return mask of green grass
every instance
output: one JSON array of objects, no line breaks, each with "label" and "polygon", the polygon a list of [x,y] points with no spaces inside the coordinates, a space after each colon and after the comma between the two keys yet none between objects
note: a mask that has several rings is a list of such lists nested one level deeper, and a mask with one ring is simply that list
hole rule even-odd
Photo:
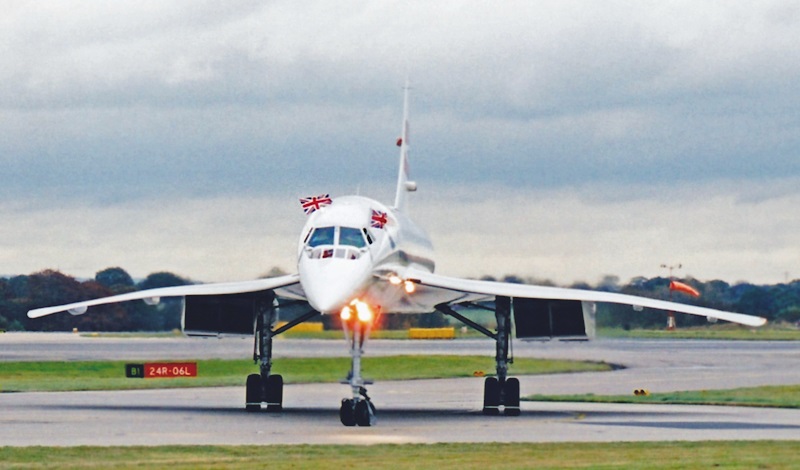
[{"label": "green grass", "polygon": [[602,469],[664,469],[709,468],[742,469],[765,468],[772,469],[799,468],[800,441],[732,441],[734,442],[540,443],[508,444],[488,443],[345,446],[326,445],[224,446],[99,447],[52,447],[0,448],[0,469],[159,468],[179,469],[198,468],[294,468],[324,469],[411,468],[445,470],[449,469],[524,468],[557,469],[583,468]]},{"label": "green grass", "polygon": [[597,337],[628,338],[664,339],[743,340],[794,341],[800,341],[800,329],[783,325],[768,325],[757,328],[749,328],[733,324],[727,323],[707,326],[682,328],[679,326],[676,330],[670,331],[663,329],[639,329],[625,330],[621,328],[598,328]]},{"label": "green grass", "polygon": [[[148,338],[155,337],[159,338],[176,337],[184,337],[182,333],[178,330],[171,332],[124,332],[120,333],[106,332],[85,332],[81,333],[81,337],[102,338]],[[340,330],[308,331],[301,331],[289,330],[275,338],[279,341],[284,338],[299,339],[319,339],[344,340],[344,333]],[[370,333],[370,339],[380,339],[403,340],[409,339],[409,334],[408,330],[375,330]],[[463,332],[461,328],[455,327],[455,339],[470,338],[487,338],[479,332],[469,329]]]},{"label": "green grass", "polygon": [[[174,337],[188,339],[180,331],[176,332],[87,332],[81,333],[81,337],[92,338],[170,338]],[[308,331],[295,331],[289,330],[276,337],[279,342],[282,338],[303,339],[321,339],[344,340],[344,333],[340,330]],[[373,332],[370,337],[373,339],[407,339],[408,335],[408,331],[396,331],[385,331]]]},{"label": "green grass", "polygon": [[[242,385],[247,375],[258,372],[258,367],[249,360],[198,360],[198,378],[158,379],[125,379],[124,364],[130,363],[159,361],[132,361],[67,362],[0,362],[0,392],[134,389],[147,388],[198,387]],[[487,356],[411,356],[367,357],[362,359],[364,376],[377,380],[396,380],[459,377],[471,377],[477,370],[490,374],[494,369],[494,359]],[[274,361],[273,372],[282,374],[286,383],[337,382],[345,377],[350,367],[349,358],[285,358]],[[611,365],[594,362],[516,358],[511,371],[518,375],[611,370]]]},{"label": "green grass", "polygon": [[[301,339],[319,339],[344,340],[344,333],[340,330],[310,331],[295,331],[289,330],[276,338],[278,341],[282,338]],[[370,333],[370,339],[408,339],[408,330],[378,330]]]},{"label": "green grass", "polygon": [[[344,333],[340,330],[327,330],[319,332],[314,332],[294,331],[290,330],[277,337],[278,341],[280,338],[305,339],[325,339],[340,340],[344,339]],[[409,340],[409,334],[408,330],[376,330],[371,332],[369,338],[374,339]],[[456,326],[455,331],[455,340],[459,339],[470,338],[489,338],[476,331],[469,329],[465,332]],[[453,341],[451,340],[440,340],[443,341]]]},{"label": "green grass", "polygon": [[84,332],[80,333],[80,337],[95,338],[186,338],[180,330],[174,330],[170,331],[138,332]]},{"label": "green grass", "polygon": [[689,404],[743,406],[778,407],[787,408],[800,408],[800,385],[791,385],[787,386],[771,386],[740,388],[727,390],[713,390],[687,391],[667,393],[655,393],[645,396],[635,396],[632,390],[630,395],[603,396],[590,394],[580,395],[557,395],[553,396],[539,395],[534,395],[522,398],[528,401],[560,401],[583,402],[623,403]]}]

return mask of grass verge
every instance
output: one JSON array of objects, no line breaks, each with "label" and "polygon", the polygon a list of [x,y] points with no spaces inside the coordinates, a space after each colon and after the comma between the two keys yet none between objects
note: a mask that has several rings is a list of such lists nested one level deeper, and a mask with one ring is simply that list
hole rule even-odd
[{"label": "grass verge", "polygon": [[287,468],[342,469],[381,468],[456,469],[460,470],[493,468],[501,464],[503,468],[538,468],[549,469],[594,468],[608,469],[619,468],[656,469],[709,468],[743,469],[762,468],[797,468],[797,457],[800,453],[800,441],[751,441],[706,442],[572,443],[479,444],[475,443],[454,444],[341,446],[326,445],[222,446],[101,447],[56,447],[0,448],[0,468],[50,469],[122,468],[224,468],[228,469],[269,467],[278,469]]},{"label": "grass verge", "polygon": [[[125,363],[158,361],[31,362],[0,362],[0,392],[94,390],[111,390],[153,388],[200,387],[243,385],[247,374],[258,373],[258,367],[248,360],[199,360],[197,378],[157,379],[125,379]],[[378,380],[396,380],[465,377],[475,376],[476,372],[490,375],[494,368],[494,358],[486,356],[456,356],[452,355],[432,356],[403,355],[405,356],[371,357],[362,359],[364,374],[368,378]],[[283,358],[275,361],[273,372],[282,374],[286,383],[335,382],[343,379],[350,367],[349,358]],[[515,375],[521,375],[611,370],[612,365],[596,362],[515,358],[512,370]]]},{"label": "grass verge", "polygon": [[603,396],[590,394],[580,395],[557,395],[553,396],[541,395],[524,396],[523,400],[530,401],[558,401],[581,402],[625,403],[678,404],[713,405],[744,406],[795,408],[800,408],[800,385],[790,385],[788,386],[771,386],[740,388],[727,390],[713,390],[687,391],[667,393],[658,393],[636,396],[632,395]]},{"label": "grass verge", "polygon": [[682,339],[715,340],[748,340],[771,341],[800,341],[800,329],[784,325],[768,325],[758,328],[749,328],[733,324],[719,324],[708,326],[680,328],[670,331],[663,329],[636,329],[626,330],[622,328],[598,328],[597,337],[649,339]]},{"label": "grass verge", "polygon": [[[111,332],[85,332],[81,333],[81,337],[94,338],[137,338],[141,337],[148,338],[166,338],[173,337],[186,338],[179,330],[171,332],[123,332],[119,333]],[[315,339],[344,340],[344,333],[340,330],[306,331],[297,330],[288,330],[275,339],[279,341],[284,338],[297,339]],[[370,339],[409,340],[409,330],[375,330],[370,333]],[[455,339],[477,338],[486,339],[486,337],[477,331],[471,330],[464,331],[460,328],[455,328]]]}]

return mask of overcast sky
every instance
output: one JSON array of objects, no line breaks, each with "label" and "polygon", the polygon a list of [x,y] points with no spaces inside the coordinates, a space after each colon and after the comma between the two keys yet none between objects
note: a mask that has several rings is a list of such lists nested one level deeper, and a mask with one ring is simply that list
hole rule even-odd
[{"label": "overcast sky", "polygon": [[162,269],[202,281],[242,280],[259,276],[275,266],[294,271],[298,233],[305,219],[296,198],[329,191],[333,196],[356,192],[390,202],[394,191],[404,78],[411,78],[411,167],[420,188],[411,205],[412,216],[427,228],[437,249],[440,273],[467,276],[517,274],[567,283],[580,280],[594,283],[606,273],[629,277],[665,275],[659,265],[683,263],[679,276],[771,283],[800,277],[800,4],[794,1],[442,1],[286,2],[136,1],[0,1],[0,274],[29,273],[52,267],[80,277],[117,264],[138,278]]}]

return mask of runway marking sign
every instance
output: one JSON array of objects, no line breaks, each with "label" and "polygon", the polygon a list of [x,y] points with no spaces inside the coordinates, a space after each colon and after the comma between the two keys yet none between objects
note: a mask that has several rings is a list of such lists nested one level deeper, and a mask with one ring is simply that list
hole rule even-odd
[{"label": "runway marking sign", "polygon": [[197,377],[197,362],[183,362],[181,363],[155,363],[133,364],[126,364],[125,369],[127,378],[169,378],[192,377]]}]

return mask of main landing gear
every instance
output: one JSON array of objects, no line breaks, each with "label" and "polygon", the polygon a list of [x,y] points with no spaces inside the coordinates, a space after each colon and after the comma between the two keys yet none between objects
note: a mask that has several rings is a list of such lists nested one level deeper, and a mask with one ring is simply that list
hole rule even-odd
[{"label": "main landing gear", "polygon": [[258,313],[256,317],[255,340],[253,360],[260,364],[260,374],[252,374],[247,377],[246,388],[246,402],[245,409],[249,412],[262,411],[262,405],[266,405],[266,412],[278,412],[282,410],[283,398],[283,379],[281,375],[271,373],[272,359],[272,346],[274,337],[303,322],[320,314],[313,310],[277,329],[273,330],[272,328],[277,318],[278,305],[274,297],[258,303]]},{"label": "main landing gear", "polygon": [[361,357],[363,353],[363,346],[369,335],[374,314],[366,304],[357,301],[342,310],[341,318],[343,329],[350,346],[351,369],[346,380],[341,383],[350,385],[352,392],[352,398],[344,398],[341,403],[340,412],[340,420],[344,426],[373,426],[376,422],[375,413],[376,409],[367,393],[365,386],[373,382],[364,379],[361,374]]},{"label": "main landing gear", "polygon": [[511,331],[511,299],[507,297],[497,296],[495,303],[495,316],[497,324],[497,333],[493,332],[458,313],[445,304],[436,306],[437,310],[445,314],[450,315],[496,341],[496,376],[486,378],[484,384],[483,406],[482,411],[484,415],[498,415],[502,412],[505,416],[520,416],[520,386],[518,378],[507,378],[508,364],[513,363],[513,359],[509,359],[509,351]]},{"label": "main landing gear", "polygon": [[[511,329],[511,298],[497,296],[495,314],[497,324],[496,334],[458,313],[445,304],[437,305],[436,310],[453,317],[496,341],[496,376],[486,378],[484,383],[483,414],[490,415],[518,416],[520,412],[520,387],[518,379],[507,377],[508,365],[514,361],[509,358]],[[272,358],[272,341],[274,337],[320,313],[313,310],[277,329],[271,329],[277,318],[278,306],[273,297],[259,304],[256,325],[254,360],[260,364],[260,374],[252,374],[247,378],[246,397],[246,411],[261,411],[264,404],[268,412],[282,411],[283,397],[283,378],[277,374],[271,374]],[[353,397],[342,399],[340,410],[340,420],[344,426],[373,426],[376,422],[376,409],[367,393],[366,386],[372,383],[362,377],[361,359],[365,342],[369,336],[375,315],[366,303],[355,301],[341,312],[342,327],[349,345],[351,368],[347,378],[343,383],[351,387]]]}]

